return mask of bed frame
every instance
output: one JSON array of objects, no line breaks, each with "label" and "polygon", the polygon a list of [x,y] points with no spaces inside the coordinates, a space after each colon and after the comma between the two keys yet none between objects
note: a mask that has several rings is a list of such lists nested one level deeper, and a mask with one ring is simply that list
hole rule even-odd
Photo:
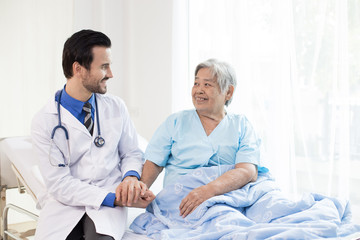
[{"label": "bed frame", "polygon": [[[35,190],[39,191],[40,187],[35,187],[33,181],[33,180],[28,181],[32,174],[32,166],[35,166],[35,158],[33,157],[32,148],[30,137],[14,137],[12,138],[0,139],[0,146],[1,190],[0,210],[1,212],[1,239],[6,240],[9,238],[17,240],[27,239],[34,235],[38,218],[37,213],[30,212],[23,207],[7,202],[6,190],[17,188],[20,194],[28,193],[37,204],[37,197]],[[32,219],[34,221],[29,221],[21,223],[9,225],[8,220],[9,214],[9,210],[15,211]],[[20,162],[26,160],[26,166]]]}]

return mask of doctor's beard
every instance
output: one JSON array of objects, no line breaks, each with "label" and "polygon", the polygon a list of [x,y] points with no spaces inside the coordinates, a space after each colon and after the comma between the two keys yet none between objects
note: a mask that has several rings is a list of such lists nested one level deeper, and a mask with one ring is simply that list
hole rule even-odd
[{"label": "doctor's beard", "polygon": [[109,78],[105,77],[107,78],[103,78],[101,81],[97,82],[93,81],[94,82],[89,81],[89,79],[84,79],[83,82],[82,81],[84,87],[89,91],[93,93],[105,94],[107,91],[107,85],[106,83]]}]

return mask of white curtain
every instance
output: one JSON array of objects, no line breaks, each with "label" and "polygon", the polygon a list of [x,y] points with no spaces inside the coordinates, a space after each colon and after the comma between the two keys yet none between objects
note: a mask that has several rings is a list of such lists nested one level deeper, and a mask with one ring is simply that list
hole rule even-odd
[{"label": "white curtain", "polygon": [[[191,85],[195,68],[198,63],[209,58],[217,58],[227,61],[235,67],[237,73],[238,85],[233,102],[229,107],[229,111],[246,114],[257,130],[263,141],[263,156],[282,189],[291,196],[297,196],[305,192],[315,192],[350,199],[354,210],[359,214],[360,193],[356,190],[360,183],[360,178],[357,172],[360,167],[360,40],[360,2],[355,0],[239,0],[192,0],[183,2],[183,6],[187,6],[187,13],[181,16],[188,21],[188,41],[184,44],[179,43],[174,46],[189,54],[182,58],[189,66],[187,81],[183,80],[184,84]],[[174,110],[193,107],[188,103],[174,106]],[[182,94],[190,99],[190,87]],[[174,97],[180,96],[179,92],[174,92]]]}]

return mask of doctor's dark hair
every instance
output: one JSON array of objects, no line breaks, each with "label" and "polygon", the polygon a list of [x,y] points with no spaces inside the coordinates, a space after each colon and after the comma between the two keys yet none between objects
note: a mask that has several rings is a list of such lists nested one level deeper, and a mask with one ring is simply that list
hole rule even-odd
[{"label": "doctor's dark hair", "polygon": [[[235,91],[237,83],[236,76],[235,72],[231,65],[225,62],[217,60],[218,59],[209,59],[197,65],[195,72],[195,76],[196,76],[199,70],[203,68],[208,68],[213,77],[216,77],[216,79],[220,87],[222,93],[225,94],[228,90],[230,86],[233,86]],[[226,101],[225,104],[227,106],[231,103],[232,99],[232,96],[231,99]]]},{"label": "doctor's dark hair", "polygon": [[72,66],[74,62],[77,62],[88,70],[90,70],[90,66],[93,60],[93,54],[92,49],[96,46],[100,46],[110,48],[111,46],[111,40],[103,33],[91,30],[82,30],[75,33],[69,38],[67,40],[64,45],[62,60],[63,71],[66,78],[72,78],[73,74]]}]

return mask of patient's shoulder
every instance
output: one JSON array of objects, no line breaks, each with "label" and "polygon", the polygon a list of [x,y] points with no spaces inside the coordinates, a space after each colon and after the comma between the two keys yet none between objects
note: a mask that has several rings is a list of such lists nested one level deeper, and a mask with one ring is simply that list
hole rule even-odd
[{"label": "patient's shoulder", "polygon": [[161,128],[165,128],[167,132],[168,131],[172,132],[174,130],[178,129],[180,126],[185,125],[191,123],[192,120],[193,122],[193,118],[195,110],[184,110],[172,114],[167,117],[160,127]]},{"label": "patient's shoulder", "polygon": [[235,121],[246,121],[247,119],[247,118],[244,114],[240,114],[229,112],[227,112],[227,115],[228,119]]},{"label": "patient's shoulder", "polygon": [[192,121],[195,112],[196,111],[191,109],[189,110],[185,110],[174,113],[169,116],[166,120],[166,122],[170,122],[175,124],[179,122],[186,121]]}]

